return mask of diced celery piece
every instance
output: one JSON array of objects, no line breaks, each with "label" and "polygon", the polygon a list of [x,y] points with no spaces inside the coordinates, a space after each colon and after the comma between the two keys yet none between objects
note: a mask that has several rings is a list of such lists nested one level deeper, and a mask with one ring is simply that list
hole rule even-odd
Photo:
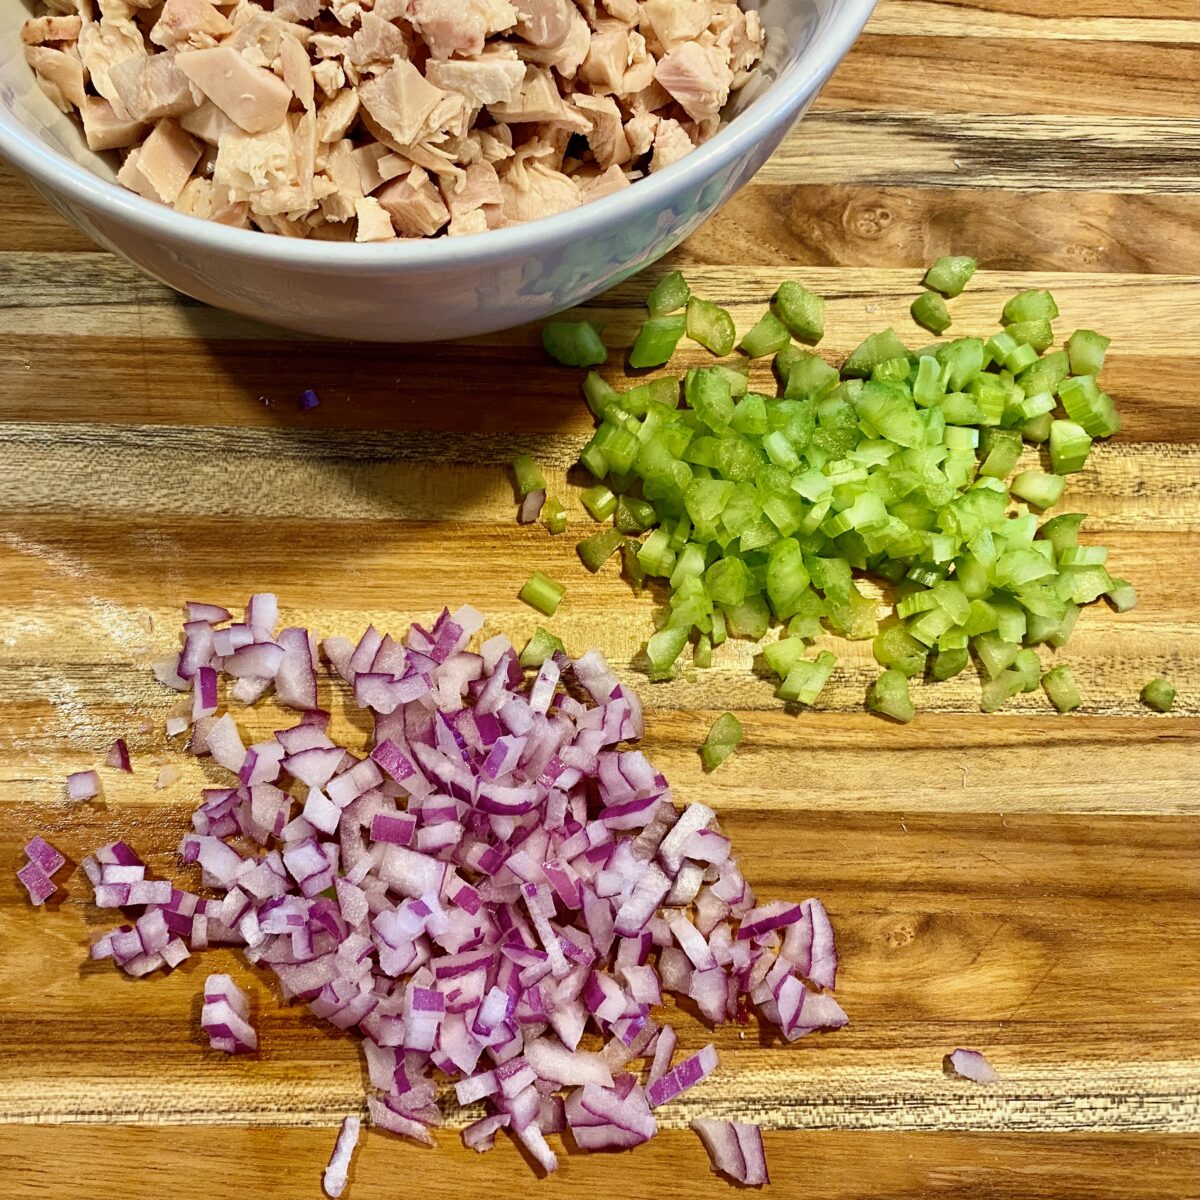
[{"label": "diced celery piece", "polygon": [[703,300],[693,295],[687,302],[686,319],[686,331],[688,337],[719,357],[727,355],[733,350],[736,339],[736,330],[732,317],[727,310],[711,302]]},{"label": "diced celery piece", "polygon": [[714,370],[701,368],[688,371],[685,383],[685,398],[700,419],[709,429],[719,433],[728,428],[735,411],[729,381],[725,376]]},{"label": "diced celery piece", "polygon": [[1022,439],[1018,432],[1010,430],[991,427],[984,430],[980,442],[981,461],[979,471],[981,475],[1002,479],[1007,478],[1015,466],[1022,450]]},{"label": "diced celery piece", "polygon": [[1017,380],[1028,395],[1046,391],[1054,392],[1070,373],[1070,363],[1066,351],[1054,351],[1046,355],[1021,372]]},{"label": "diced celery piece", "polygon": [[1071,668],[1064,664],[1055,667],[1042,676],[1041,683],[1047,697],[1060,713],[1070,712],[1080,707],[1082,702]]},{"label": "diced celery piece", "polygon": [[936,291],[927,291],[913,301],[910,311],[914,321],[939,336],[952,325],[952,321],[944,299]]},{"label": "diced celery piece", "polygon": [[[895,670],[907,677],[914,677],[924,671],[930,648],[913,637],[903,625],[894,625],[881,630],[876,636],[873,643],[873,652],[877,661],[886,668]],[[922,595],[931,595],[928,591]]]},{"label": "diced celery piece", "polygon": [[794,538],[787,537],[772,545],[767,561],[766,580],[767,595],[777,619],[787,621],[799,611],[803,598],[809,591],[810,576],[798,543]]},{"label": "diced celery piece", "polygon": [[743,730],[741,723],[732,713],[726,712],[716,719],[701,749],[701,755],[705,771],[713,771],[732,754],[742,740]]},{"label": "diced celery piece", "polygon": [[541,572],[535,572],[524,584],[519,594],[521,600],[547,616],[553,616],[565,594],[566,588]]},{"label": "diced celery piece", "polygon": [[586,509],[596,521],[607,521],[614,513],[617,506],[617,499],[614,493],[607,487],[602,484],[597,484],[583,490],[580,494],[580,499]]},{"label": "diced celery piece", "polygon": [[1102,368],[1106,351],[1110,343],[1110,339],[1091,330],[1080,329],[1075,331],[1068,340],[1066,348],[1072,374],[1081,375],[1098,376]]},{"label": "diced celery piece", "polygon": [[756,324],[742,339],[739,347],[751,358],[757,358],[776,353],[790,345],[791,335],[787,327],[772,311],[766,311]]},{"label": "diced celery piece", "polygon": [[1098,388],[1094,375],[1072,376],[1059,386],[1059,397],[1070,419],[1078,423],[1092,437],[1110,436],[1120,429],[1120,421],[1110,397]]},{"label": "diced celery piece", "polygon": [[810,705],[814,704],[830,678],[837,661],[835,655],[823,650],[814,661],[799,659],[793,664],[776,694],[785,701]]},{"label": "diced celery piece", "polygon": [[1173,706],[1177,693],[1176,689],[1170,681],[1163,677],[1155,677],[1146,683],[1142,689],[1140,698],[1144,704],[1158,712],[1164,713],[1170,711]]},{"label": "diced celery piece", "polygon": [[1114,578],[1107,594],[1108,600],[1119,614],[1130,610],[1136,606],[1137,602],[1136,592],[1132,584],[1123,579]]},{"label": "diced celery piece", "polygon": [[981,686],[981,710],[988,713],[996,711],[1014,696],[1024,690],[1024,677],[1020,672],[1013,670],[1003,670],[993,678],[985,679]]},{"label": "diced celery piece", "polygon": [[1036,444],[1041,444],[1047,442],[1052,426],[1052,415],[1048,412],[1026,421],[1021,428],[1021,433],[1024,440]]},{"label": "diced celery piece", "polygon": [[539,625],[519,656],[520,665],[525,668],[540,668],[544,661],[557,653],[565,653],[564,642]]},{"label": "diced celery piece", "polygon": [[971,645],[979,659],[988,678],[994,678],[1011,666],[1021,646],[1017,643],[1006,641],[997,633],[986,632],[972,638]]},{"label": "diced celery piece", "polygon": [[641,546],[637,554],[638,561],[646,575],[669,577],[673,570],[676,556],[670,545],[670,533],[661,527],[651,531]]},{"label": "diced celery piece", "polygon": [[1006,325],[1042,319],[1051,320],[1059,315],[1059,310],[1051,294],[1047,290],[1031,289],[1014,295],[1005,305],[1002,314],[1002,323]]},{"label": "diced celery piece", "polygon": [[804,640],[798,636],[787,636],[763,648],[763,657],[769,667],[781,680],[786,678],[792,668],[805,654],[807,647]]},{"label": "diced celery piece", "polygon": [[1090,546],[1077,546],[1064,549],[1058,556],[1058,566],[1063,567],[1104,565],[1107,561],[1108,551],[1104,546],[1088,545]]},{"label": "diced celery piece", "polygon": [[677,311],[687,305],[691,294],[690,289],[681,271],[673,271],[661,279],[650,292],[647,301],[647,307],[653,317],[660,317]]},{"label": "diced celery piece", "polygon": [[657,681],[670,678],[674,673],[675,664],[688,640],[689,630],[687,626],[675,627],[668,626],[652,635],[646,644],[646,652],[650,667],[650,678]]},{"label": "diced celery piece", "polygon": [[620,530],[612,528],[604,530],[577,543],[576,548],[580,558],[586,568],[593,573],[597,572],[606,560],[624,544],[624,537]]},{"label": "diced celery piece", "polygon": [[530,456],[522,454],[514,459],[512,465],[519,494],[522,498],[532,493],[546,488],[546,481],[540,469]]},{"label": "diced celery piece", "polygon": [[902,723],[907,723],[915,717],[915,708],[910,697],[907,677],[897,669],[887,669],[870,685],[866,701],[868,709]]},{"label": "diced celery piece", "polygon": [[843,365],[841,374],[846,377],[867,378],[876,364],[892,359],[907,356],[909,352],[892,328],[869,335],[850,355]]},{"label": "diced celery piece", "polygon": [[607,353],[599,331],[588,321],[554,321],[544,327],[542,335],[543,347],[550,356],[565,366],[578,367],[596,366],[604,363]]},{"label": "diced celery piece", "polygon": [[709,669],[712,665],[712,644],[711,637],[706,634],[701,634],[696,643],[693,653],[693,665],[701,669]]},{"label": "diced celery piece", "polygon": [[547,497],[542,510],[542,520],[547,529],[553,536],[565,532],[567,525],[567,511],[564,505],[555,497]]},{"label": "diced celery piece", "polygon": [[597,418],[603,418],[609,404],[617,399],[617,393],[595,370],[589,370],[583,384],[584,394],[590,409]]},{"label": "diced celery piece", "polygon": [[947,370],[946,389],[951,392],[961,392],[983,371],[985,354],[984,342],[980,338],[967,337],[954,340],[945,345],[938,350],[936,356]]},{"label": "diced celery piece", "polygon": [[778,289],[773,300],[773,311],[780,321],[797,340],[809,344],[816,344],[824,335],[824,299],[793,281],[785,281]]},{"label": "diced celery piece", "polygon": [[639,534],[652,527],[658,518],[654,508],[648,501],[625,495],[618,497],[614,520],[615,528],[626,534]]},{"label": "diced celery piece", "polygon": [[743,603],[733,608],[724,608],[727,631],[730,635],[757,641],[765,635],[769,626],[770,614],[767,602],[763,596],[755,594],[748,596]]},{"label": "diced celery piece", "polygon": [[643,325],[629,354],[629,366],[635,369],[641,369],[659,366],[669,362],[686,330],[686,319],[681,315],[650,317]]},{"label": "diced celery piece", "polygon": [[[1013,323],[1006,327],[1006,333],[1019,345],[1031,346],[1039,355],[1053,345],[1053,333],[1050,321],[1043,318]],[[1036,356],[1023,364],[1022,369],[1036,361]],[[1009,369],[1015,372],[1018,368],[1010,366]]]},{"label": "diced celery piece", "polygon": [[1021,690],[1028,693],[1034,691],[1038,687],[1041,677],[1041,664],[1036,650],[1029,647],[1020,649],[1014,659],[1012,669],[1022,678]]},{"label": "diced celery piece", "polygon": [[930,670],[932,678],[936,681],[944,681],[957,675],[964,670],[969,660],[969,652],[965,649],[953,649],[943,650],[939,649],[933,657]]},{"label": "diced celery piece", "polygon": [[831,391],[837,385],[839,377],[837,370],[815,354],[807,354],[796,359],[789,370],[785,383],[785,397],[789,399],[817,399]]},{"label": "diced celery piece", "polygon": [[1013,480],[1010,487],[1012,494],[1039,508],[1048,508],[1059,502],[1066,484],[1062,476],[1031,470],[1019,473]]},{"label": "diced celery piece", "polygon": [[622,549],[623,568],[624,574],[636,591],[640,591],[644,586],[645,572],[638,557],[639,543],[633,540],[627,540]]},{"label": "diced celery piece", "polygon": [[863,640],[874,637],[878,628],[875,602],[852,586],[845,595],[832,595],[826,597],[826,620],[833,631],[850,640]]},{"label": "diced celery piece", "polygon": [[927,271],[922,281],[924,285],[950,298],[960,295],[975,272],[977,265],[976,259],[965,256],[942,256]]},{"label": "diced celery piece", "polygon": [[749,374],[750,365],[748,359],[735,360],[733,364],[723,363],[715,364],[708,369],[720,375],[729,385],[731,394],[735,399],[748,394],[749,386]]}]

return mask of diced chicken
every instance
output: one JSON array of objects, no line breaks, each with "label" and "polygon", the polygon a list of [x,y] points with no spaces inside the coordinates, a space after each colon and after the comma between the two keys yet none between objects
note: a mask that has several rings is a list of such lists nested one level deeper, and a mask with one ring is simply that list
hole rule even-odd
[{"label": "diced chicken", "polygon": [[196,87],[247,133],[261,133],[278,127],[285,117],[293,95],[285,83],[269,71],[252,65],[240,54],[227,44],[213,48],[180,52],[176,57],[177,65]]},{"label": "diced chicken", "polygon": [[47,15],[26,20],[21,29],[21,41],[27,45],[34,45],[77,40],[82,27],[82,21],[79,15]]},{"label": "diced chicken", "polygon": [[653,84],[656,61],[649,52],[645,39],[640,33],[631,32],[629,36],[629,64],[622,79],[618,92],[626,103],[631,95],[639,93]]},{"label": "diced chicken", "polygon": [[127,148],[140,144],[147,132],[144,124],[132,118],[118,116],[108,101],[100,97],[85,96],[79,107],[86,141],[89,148],[94,151],[102,151]]},{"label": "diced chicken", "polygon": [[373,66],[389,64],[394,58],[410,58],[410,48],[401,30],[395,25],[381,18],[372,12],[365,12],[362,17],[359,30],[353,36],[347,55],[350,62],[361,69]]},{"label": "diced chicken", "polygon": [[684,109],[696,121],[717,115],[728,98],[733,77],[724,55],[717,48],[689,42],[677,46],[659,60],[655,73],[656,80]]},{"label": "diced chicken", "polygon": [[625,123],[625,132],[632,154],[636,157],[640,157],[648,152],[653,144],[658,125],[661,119],[658,115],[651,112],[644,112],[632,118]]},{"label": "diced chicken", "polygon": [[712,15],[709,0],[644,0],[642,7],[642,16],[665,51],[677,45],[695,41],[708,28]]},{"label": "diced chicken", "polygon": [[174,205],[201,156],[202,144],[188,134],[172,119],[158,121],[141,147],[131,152],[122,168],[122,173],[129,166],[129,180],[120,180],[147,198]]},{"label": "diced chicken", "polygon": [[174,53],[128,58],[110,69],[110,79],[128,113],[139,121],[149,123],[170,117],[180,117],[197,108],[202,98],[176,63]]},{"label": "diced chicken", "polygon": [[374,197],[366,196],[356,200],[354,206],[357,223],[355,238],[356,242],[373,242],[394,240],[396,235],[388,213]]},{"label": "diced chicken", "polygon": [[[233,16],[235,27],[234,33],[221,44],[238,51],[253,65],[270,67],[278,60],[283,41],[290,38],[307,43],[312,35],[311,30],[302,25],[285,21],[273,14],[255,10],[256,6],[249,5],[235,10]],[[253,12],[248,19],[239,22],[238,18],[241,11]]]},{"label": "diced chicken", "polygon": [[517,57],[501,53],[490,53],[471,60],[429,60],[426,69],[426,78],[441,89],[462,95],[470,106],[477,108],[498,104],[510,104],[519,97],[525,77],[525,66]]},{"label": "diced chicken", "polygon": [[679,122],[669,118],[663,118],[659,122],[655,133],[653,155],[650,166],[652,173],[660,170],[683,158],[694,149],[693,142]]},{"label": "diced chicken", "polygon": [[530,65],[526,70],[525,80],[517,101],[489,107],[492,114],[498,121],[526,124],[533,123],[559,125],[586,133],[590,123],[578,113],[568,108],[550,70]]},{"label": "diced chicken", "polygon": [[320,207],[327,220],[338,222],[349,221],[356,216],[355,204],[364,196],[359,170],[355,161],[352,143],[346,138],[328,147],[324,168],[324,173],[335,189],[320,201]]},{"label": "diced chicken", "polygon": [[416,167],[406,177],[390,182],[376,193],[379,203],[388,212],[394,227],[399,234],[412,237],[426,237],[434,235],[448,223],[450,214],[436,186],[423,168]]},{"label": "diced chicken", "polygon": [[630,59],[630,30],[623,26],[605,22],[605,27],[591,34],[588,53],[580,69],[580,79],[600,91],[616,92],[620,90]]},{"label": "diced chicken", "polygon": [[569,14],[566,34],[559,42],[520,49],[521,56],[526,60],[551,66],[562,79],[572,80],[587,57],[590,48],[591,30],[587,23],[577,10],[572,8]]},{"label": "diced chicken", "polygon": [[456,218],[489,205],[503,205],[503,196],[499,176],[493,164],[481,161],[468,165],[458,187],[442,185],[442,194],[452,216]]},{"label": "diced chicken", "polygon": [[629,25],[635,25],[640,20],[640,11],[638,0],[603,0],[603,7],[613,18]]},{"label": "diced chicken", "polygon": [[481,209],[477,209],[454,216],[449,224],[446,231],[448,236],[456,237],[479,233],[487,232],[489,228],[487,214]]},{"label": "diced chicken", "polygon": [[487,36],[512,28],[517,22],[517,11],[508,0],[410,0],[408,15],[414,27],[429,46],[430,52],[435,59],[448,59],[454,55],[474,56],[482,54]]},{"label": "diced chicken", "polygon": [[317,131],[318,140],[325,143],[332,143],[344,137],[359,114],[360,103],[359,94],[355,89],[346,88],[318,110]]},{"label": "diced chicken", "polygon": [[581,202],[579,187],[570,177],[538,161],[514,160],[514,164],[502,179],[502,188],[504,196],[503,212],[508,221],[523,222],[563,212],[578,206]]},{"label": "diced chicken", "polygon": [[110,79],[111,68],[128,58],[145,56],[147,52],[142,35],[137,25],[129,20],[114,20],[104,17],[100,21],[83,25],[79,36],[78,46],[83,65],[95,90],[111,103],[117,115],[124,118],[130,116]]},{"label": "diced chicken", "polygon": [[150,41],[167,49],[209,48],[234,31],[231,22],[208,0],[165,0],[158,20],[149,32]]},{"label": "diced chicken", "polygon": [[252,135],[240,130],[223,138],[220,143],[213,173],[214,182],[226,187],[236,199],[250,199],[254,194],[289,182],[292,162],[292,129],[285,119],[274,129]]},{"label": "diced chicken", "polygon": [[427,81],[412,63],[395,59],[391,68],[382,75],[362,85],[358,91],[363,108],[402,146],[410,145],[437,131],[430,118],[448,94]]},{"label": "diced chicken", "polygon": [[315,85],[327,99],[331,99],[346,85],[346,77],[343,67],[337,62],[327,60],[316,63],[312,67],[312,75]]},{"label": "diced chicken", "polygon": [[61,112],[67,113],[83,105],[86,98],[83,65],[77,57],[62,50],[45,45],[27,45],[25,49],[25,57],[35,76],[41,89]]},{"label": "diced chicken", "polygon": [[560,46],[570,34],[573,17],[579,15],[571,0],[517,0],[519,18],[516,25],[517,34],[532,46],[544,47]]},{"label": "diced chicken", "polygon": [[205,100],[195,109],[179,118],[181,126],[188,132],[211,146],[217,146],[224,137],[239,131],[239,127],[220,109],[210,101]]},{"label": "diced chicken", "polygon": [[359,176],[361,191],[365,194],[372,193],[389,180],[407,174],[411,168],[411,164],[378,142],[374,142],[351,150],[351,156]]},{"label": "diced chicken", "polygon": [[280,67],[284,82],[307,111],[312,111],[315,106],[315,90],[313,74],[308,52],[299,40],[294,38],[284,38],[280,45]]},{"label": "diced chicken", "polygon": [[210,179],[194,176],[188,182],[174,206],[178,211],[204,219],[235,227],[247,227],[249,223],[249,203],[232,201],[226,190],[213,184]]},{"label": "diced chicken", "polygon": [[610,96],[590,96],[579,92],[574,98],[574,104],[590,122],[590,129],[586,135],[590,147],[598,165],[603,169],[628,162],[633,155],[623,126],[621,113],[615,100]]},{"label": "diced chicken", "polygon": [[[279,18],[292,22],[311,22],[316,20],[321,9],[321,0],[275,0],[273,11]],[[377,2],[376,9],[380,7]]]},{"label": "diced chicken", "polygon": [[602,173],[580,183],[581,199],[586,203],[631,187],[631,180],[619,165],[615,164]]}]

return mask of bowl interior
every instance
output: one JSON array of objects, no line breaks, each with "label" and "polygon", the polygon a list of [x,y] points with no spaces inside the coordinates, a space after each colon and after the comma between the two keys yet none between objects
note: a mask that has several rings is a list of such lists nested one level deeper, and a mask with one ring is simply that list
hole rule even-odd
[{"label": "bowl interior", "polygon": [[[88,149],[77,120],[58,111],[39,88],[25,60],[19,34],[21,23],[39,7],[31,0],[0,2],[0,121],[6,118],[34,133],[45,146],[109,182],[114,180],[119,161],[115,152],[97,153]],[[726,111],[727,121],[736,118],[769,89],[785,69],[793,63],[842,4],[842,0],[743,0],[744,7],[758,10],[767,30],[767,48],[761,68],[755,78],[732,99]]]}]

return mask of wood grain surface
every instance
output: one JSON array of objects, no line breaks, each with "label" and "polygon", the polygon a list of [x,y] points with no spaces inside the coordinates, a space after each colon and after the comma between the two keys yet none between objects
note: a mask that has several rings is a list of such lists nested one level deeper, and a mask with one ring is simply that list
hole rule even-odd
[{"label": "wood grain surface", "polygon": [[[631,671],[654,601],[633,597],[611,567],[591,577],[574,563],[573,540],[517,527],[505,464],[518,449],[535,453],[559,490],[590,425],[572,374],[543,361],[534,328],[437,348],[384,348],[312,343],[184,301],[101,252],[0,169],[0,1034],[0,1195],[14,1198],[315,1197],[337,1122],[363,1103],[357,1047],[293,1006],[226,951],[191,960],[169,977],[134,981],[86,961],[87,940],[105,926],[74,863],[96,843],[126,835],[161,873],[182,877],[172,855],[207,771],[161,734],[169,698],[148,677],[148,662],[170,644],[185,596],[237,603],[253,590],[277,590],[287,619],[346,634],[372,620],[397,630],[446,603],[475,602],[516,639],[537,621],[514,597],[532,567],[569,583],[555,627],[571,646],[599,645],[647,700],[647,748],[683,797],[717,806],[761,895],[822,895],[839,930],[849,1028],[789,1046],[752,1032],[717,1031],[721,1076],[665,1112],[663,1137],[629,1157],[569,1155],[538,1195],[572,1197],[603,1189],[632,1198],[726,1195],[685,1122],[702,1111],[763,1121],[776,1194],[791,1197],[1200,1197],[1200,407],[1200,15],[1193,0],[885,0],[808,116],[754,182],[649,278],[677,265],[746,327],[780,277],[798,278],[828,297],[831,356],[890,322],[902,327],[923,266],[939,253],[976,253],[982,269],[954,309],[959,329],[987,328],[1013,289],[1052,286],[1065,327],[1094,326],[1114,337],[1106,375],[1126,421],[1068,490],[1142,600],[1129,615],[1090,607],[1066,651],[1085,698],[1081,712],[1056,718],[1037,693],[990,717],[979,714],[973,678],[917,690],[918,721],[903,729],[868,717],[861,699],[874,670],[868,645],[839,644],[840,667],[816,712],[784,713],[746,644],[723,647],[712,670],[651,687]],[[448,1130],[432,1153],[371,1133],[358,1153],[348,1197],[485,1197],[536,1186],[512,1143],[476,1157]],[[250,987],[262,1054],[233,1062],[206,1049],[195,1019],[203,974],[230,968]],[[39,831],[72,856],[64,897],[35,912],[13,878],[22,843]],[[136,773],[104,772],[104,800],[80,807],[64,800],[64,774],[97,764],[114,736],[129,737]],[[705,778],[695,750],[713,715],[730,706],[743,717],[747,739],[732,764]],[[941,1055],[961,1044],[985,1050],[1003,1078],[986,1090],[942,1075]],[[632,340],[647,279],[595,301],[615,344]],[[1143,681],[1162,672],[1180,688],[1172,715],[1149,714],[1136,699]],[[154,790],[158,765],[183,768],[175,786]],[[295,397],[313,385],[323,405],[302,415]],[[353,728],[341,696],[327,693],[339,724]],[[687,1046],[708,1035],[679,1014]],[[246,729],[276,727],[266,710],[246,718]],[[589,524],[572,501],[572,535]]]}]

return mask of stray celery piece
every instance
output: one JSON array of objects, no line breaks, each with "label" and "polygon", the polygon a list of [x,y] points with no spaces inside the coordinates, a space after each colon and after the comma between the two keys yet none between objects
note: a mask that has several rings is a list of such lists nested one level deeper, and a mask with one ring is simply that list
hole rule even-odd
[{"label": "stray celery piece", "polygon": [[712,642],[710,636],[703,633],[698,639],[693,652],[693,666],[702,669],[708,669],[712,667]]},{"label": "stray celery piece", "polygon": [[660,366],[669,362],[686,330],[686,319],[682,316],[650,317],[642,326],[629,355],[629,366],[635,370]]},{"label": "stray celery piece", "polygon": [[553,536],[565,532],[567,525],[567,511],[564,505],[555,497],[547,497],[542,509],[542,520],[547,529]]},{"label": "stray celery piece", "polygon": [[1059,397],[1069,418],[1079,424],[1092,437],[1109,436],[1120,429],[1120,421],[1111,398],[1099,389],[1094,375],[1073,376],[1059,385]]},{"label": "stray celery piece", "polygon": [[869,710],[891,718],[901,723],[909,723],[915,717],[915,708],[910,697],[907,677],[897,669],[887,669],[871,685],[868,690],[866,703]]},{"label": "stray celery piece", "polygon": [[944,299],[936,291],[927,291],[913,301],[910,311],[914,321],[936,335],[940,335],[951,326],[952,321]]},{"label": "stray celery piece", "polygon": [[977,262],[974,258],[963,256],[945,256],[938,259],[927,271],[922,281],[925,286],[950,298],[960,295],[976,270]]},{"label": "stray celery piece", "polygon": [[615,528],[626,534],[640,534],[653,526],[658,520],[654,507],[647,501],[622,494],[617,500],[614,522]]},{"label": "stray celery piece", "polygon": [[607,356],[605,346],[596,327],[587,321],[567,322],[558,321],[547,324],[543,329],[542,338],[544,348],[549,355],[564,366],[587,367],[603,364]]},{"label": "stray celery piece", "polygon": [[841,374],[853,378],[868,378],[875,365],[889,360],[908,356],[908,351],[893,329],[890,328],[870,335],[852,352],[843,365]]},{"label": "stray celery piece", "polygon": [[674,673],[674,666],[688,640],[689,631],[686,626],[663,628],[650,637],[645,648],[650,666],[650,678],[657,681],[671,678]]},{"label": "stray celery piece", "polygon": [[742,740],[743,730],[741,723],[732,713],[726,712],[715,720],[701,749],[701,755],[705,771],[713,771],[732,754]]},{"label": "stray celery piece", "polygon": [[1014,295],[1005,305],[1002,314],[1002,324],[1007,325],[1036,320],[1051,320],[1059,315],[1059,310],[1053,296],[1047,290],[1031,289]]},{"label": "stray celery piece", "polygon": [[617,498],[609,488],[602,484],[597,484],[583,490],[580,494],[581,502],[594,519],[601,522],[605,521],[614,514],[617,506]]},{"label": "stray celery piece", "polygon": [[514,459],[512,465],[519,494],[524,497],[532,493],[546,488],[546,480],[537,465],[531,457],[523,454]]},{"label": "stray celery piece", "polygon": [[1043,674],[1041,684],[1049,700],[1060,713],[1070,712],[1081,706],[1082,701],[1071,669],[1065,665],[1060,665]]},{"label": "stray celery piece", "polygon": [[742,340],[739,347],[751,358],[757,358],[777,353],[790,345],[791,335],[787,327],[774,313],[767,311]]},{"label": "stray celery piece", "polygon": [[1065,487],[1065,480],[1062,476],[1036,471],[1025,471],[1018,474],[1011,483],[1010,490],[1013,495],[1035,506],[1043,509],[1051,507],[1059,501]]},{"label": "stray celery piece", "polygon": [[638,558],[639,544],[636,540],[627,540],[622,547],[622,554],[624,573],[635,590],[639,591],[643,588],[645,580],[645,572]]},{"label": "stray celery piece", "polygon": [[565,594],[565,587],[539,571],[530,576],[519,593],[519,599],[547,616],[553,616]]},{"label": "stray celery piece", "polygon": [[686,332],[688,337],[719,357],[727,355],[733,350],[736,340],[736,331],[733,320],[728,311],[713,303],[693,296],[687,301],[686,322]]},{"label": "stray celery piece", "polygon": [[798,341],[814,345],[821,340],[824,334],[824,299],[793,281],[786,281],[780,285],[773,299],[773,312]]},{"label": "stray celery piece", "polygon": [[525,668],[540,668],[544,661],[557,652],[565,652],[564,642],[539,625],[519,656],[519,664]]},{"label": "stray celery piece", "polygon": [[1074,332],[1068,340],[1066,348],[1072,374],[1098,376],[1103,365],[1106,350],[1110,344],[1110,339],[1093,331],[1080,329]]},{"label": "stray celery piece", "polygon": [[1006,669],[993,678],[984,680],[981,686],[981,710],[988,713],[996,711],[1015,695],[1024,690],[1025,677],[1019,671]]},{"label": "stray celery piece", "polygon": [[589,370],[582,385],[585,398],[591,411],[596,418],[602,419],[609,404],[617,399],[617,392],[595,370]]},{"label": "stray celery piece", "polygon": [[600,568],[624,543],[624,535],[617,529],[609,528],[582,540],[576,546],[577,552],[585,567],[592,573],[598,572]]},{"label": "stray celery piece", "polygon": [[837,661],[831,652],[821,651],[815,661],[801,659],[794,663],[775,695],[782,699],[789,702],[813,705],[829,680]]},{"label": "stray celery piece", "polygon": [[1106,594],[1110,603],[1119,614],[1130,610],[1137,605],[1137,596],[1133,585],[1124,579],[1114,578]]},{"label": "stray celery piece", "polygon": [[1092,448],[1092,439],[1081,426],[1071,421],[1063,420],[1052,420],[1049,438],[1049,446],[1052,468],[1055,474],[1062,475],[1078,471],[1084,466]]},{"label": "stray celery piece", "polygon": [[652,317],[660,317],[677,311],[687,304],[691,295],[690,289],[681,271],[673,271],[662,279],[651,291],[647,300],[647,306]]},{"label": "stray celery piece", "polygon": [[1173,706],[1177,693],[1175,687],[1165,677],[1155,677],[1146,683],[1141,692],[1140,697],[1143,703],[1156,711],[1163,713],[1168,712]]}]

